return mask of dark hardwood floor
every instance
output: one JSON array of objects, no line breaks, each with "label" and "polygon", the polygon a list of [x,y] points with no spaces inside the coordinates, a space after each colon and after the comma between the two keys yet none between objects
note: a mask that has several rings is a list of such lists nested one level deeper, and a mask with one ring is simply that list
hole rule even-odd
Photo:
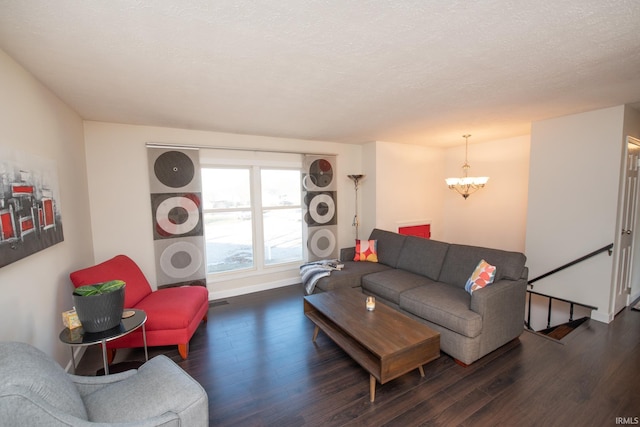
[{"label": "dark hardwood floor", "polygon": [[[313,324],[303,315],[303,288],[298,285],[212,302],[207,323],[200,326],[191,341],[189,359],[182,361],[175,347],[149,348],[150,357],[162,353],[170,357],[202,384],[208,393],[210,426],[405,426],[429,425],[456,426],[611,426],[640,418],[640,312],[624,309],[610,325],[588,320],[560,342],[526,332],[518,339],[464,369],[445,354],[424,368],[425,379],[416,371],[377,387],[375,403],[369,401],[369,375],[321,332],[316,343],[312,343]],[[89,347],[78,367],[78,374],[93,374],[102,366],[99,346]],[[119,350],[115,361],[144,359],[143,349]]]}]

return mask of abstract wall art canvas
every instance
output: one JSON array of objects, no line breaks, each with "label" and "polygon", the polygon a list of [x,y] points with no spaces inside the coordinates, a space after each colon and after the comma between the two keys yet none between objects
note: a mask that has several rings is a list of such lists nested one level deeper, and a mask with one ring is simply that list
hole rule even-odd
[{"label": "abstract wall art canvas", "polygon": [[192,285],[206,286],[205,245],[202,206],[202,191],[200,171],[199,151],[194,149],[181,149],[148,147],[151,208],[154,244],[156,259],[156,281],[158,288]]},{"label": "abstract wall art canvas", "polygon": [[308,261],[339,258],[338,238],[337,217],[337,174],[336,169],[337,159],[336,155],[305,155],[303,165],[302,183],[304,208],[303,210],[306,226],[304,230],[308,251]]},{"label": "abstract wall art canvas", "polygon": [[56,162],[20,151],[0,147],[0,268],[58,243],[64,241],[60,207],[59,187]]}]

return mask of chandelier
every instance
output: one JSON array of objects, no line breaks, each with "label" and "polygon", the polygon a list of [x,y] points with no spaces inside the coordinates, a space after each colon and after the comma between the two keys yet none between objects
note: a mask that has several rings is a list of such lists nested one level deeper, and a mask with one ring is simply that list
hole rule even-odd
[{"label": "chandelier", "polygon": [[461,178],[446,178],[445,180],[449,188],[458,192],[465,200],[473,193],[479,189],[484,187],[490,177],[468,177],[468,171],[470,167],[467,160],[468,154],[468,138],[472,135],[462,135],[465,140],[465,162],[462,167],[463,175]]}]

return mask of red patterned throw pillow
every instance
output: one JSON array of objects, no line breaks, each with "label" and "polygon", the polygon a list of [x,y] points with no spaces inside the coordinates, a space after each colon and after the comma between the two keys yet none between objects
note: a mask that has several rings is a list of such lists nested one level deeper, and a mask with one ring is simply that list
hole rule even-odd
[{"label": "red patterned throw pillow", "polygon": [[489,264],[483,259],[479,262],[474,271],[467,281],[465,286],[465,290],[471,294],[476,290],[481,289],[490,284],[493,283],[495,277],[496,267]]},{"label": "red patterned throw pillow", "polygon": [[354,261],[359,261],[378,262],[377,251],[377,240],[356,240],[356,244]]}]

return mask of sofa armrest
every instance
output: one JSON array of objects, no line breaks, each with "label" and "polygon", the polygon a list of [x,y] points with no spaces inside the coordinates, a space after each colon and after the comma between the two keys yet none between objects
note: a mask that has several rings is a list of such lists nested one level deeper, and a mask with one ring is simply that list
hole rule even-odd
[{"label": "sofa armrest", "polygon": [[69,374],[70,378],[75,385],[82,398],[104,387],[121,381],[132,376],[136,375],[137,371],[133,369],[119,373],[101,376],[81,376]]},{"label": "sofa armrest", "polygon": [[486,354],[520,335],[524,329],[524,319],[526,295],[526,279],[514,281],[505,279],[472,293],[470,309],[482,316],[482,329],[483,339],[481,345],[481,355]]},{"label": "sofa armrest", "polygon": [[353,260],[355,256],[355,245],[354,247],[344,248],[343,247],[340,251],[340,261],[353,261]]}]

